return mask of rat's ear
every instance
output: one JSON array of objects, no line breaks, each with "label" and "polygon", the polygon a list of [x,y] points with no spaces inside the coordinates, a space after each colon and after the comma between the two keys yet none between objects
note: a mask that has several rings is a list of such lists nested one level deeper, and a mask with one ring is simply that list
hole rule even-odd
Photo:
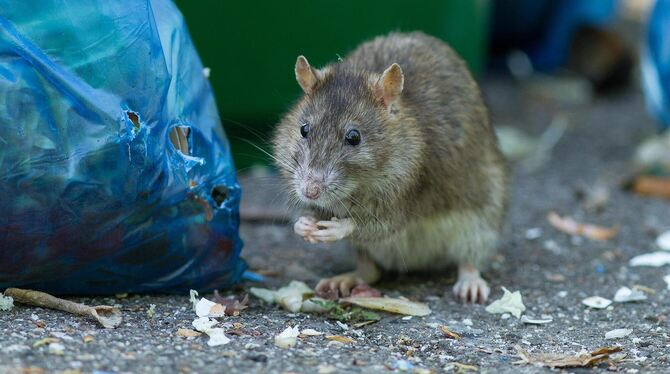
[{"label": "rat's ear", "polygon": [[295,71],[296,79],[303,91],[307,94],[311,94],[319,79],[322,78],[323,73],[319,71],[312,68],[309,63],[305,57],[301,55],[302,56],[298,56],[295,67]]},{"label": "rat's ear", "polygon": [[393,63],[390,67],[386,69],[376,83],[375,92],[378,97],[382,100],[385,106],[389,106],[399,98],[403,90],[404,78],[401,67],[397,63]]}]

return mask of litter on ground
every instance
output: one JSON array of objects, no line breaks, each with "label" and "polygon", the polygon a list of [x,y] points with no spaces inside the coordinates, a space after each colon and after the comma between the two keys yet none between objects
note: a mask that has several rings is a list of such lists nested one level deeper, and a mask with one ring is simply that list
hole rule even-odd
[{"label": "litter on ground", "polygon": [[569,217],[560,217],[556,212],[550,212],[547,217],[548,220],[552,226],[561,231],[571,235],[580,236],[595,240],[604,241],[611,239],[618,233],[619,229],[618,225],[611,228],[607,228],[584,223],[580,223]]},{"label": "litter on ground", "polygon": [[9,296],[6,296],[1,293],[0,294],[0,310],[7,311],[11,310],[13,307],[13,298]]},{"label": "litter on ground", "polygon": [[640,255],[634,257],[630,259],[629,264],[631,266],[641,266],[660,267],[665,265],[670,264],[670,252],[666,251],[659,251]]},{"label": "litter on ground", "polygon": [[614,297],[614,301],[620,303],[638,301],[646,300],[647,296],[641,291],[637,289],[631,289],[627,287],[622,287],[618,289]]},{"label": "litter on ground", "polygon": [[297,339],[300,333],[298,326],[293,327],[289,326],[283,331],[279,335],[275,336],[274,343],[277,347],[284,348],[290,348],[295,347],[297,343]]},{"label": "litter on ground", "polygon": [[616,339],[625,337],[631,334],[633,330],[631,329],[616,329],[614,330],[608,331],[605,335],[605,339]]},{"label": "litter on ground", "polygon": [[37,291],[14,288],[9,288],[5,290],[5,296],[11,297],[15,302],[57,310],[83,316],[91,317],[97,321],[106,328],[114,328],[120,325],[122,318],[121,312],[118,308],[110,306],[89,306],[82,304],[55,297],[46,293]]},{"label": "litter on ground", "polygon": [[621,351],[622,347],[604,347],[591,352],[583,351],[576,354],[539,353],[530,353],[522,348],[517,344],[515,348],[521,360],[514,363],[521,364],[523,363],[554,368],[585,367],[590,367],[609,360],[611,354]]},{"label": "litter on ground", "polygon": [[520,291],[511,292],[503,286],[502,288],[504,295],[500,299],[496,300],[485,308],[486,311],[493,314],[498,314],[509,313],[513,315],[517,318],[520,318],[522,313],[527,309],[523,303],[522,298]]},{"label": "litter on ground", "polygon": [[611,305],[612,301],[608,299],[598,296],[593,296],[587,298],[583,300],[582,301],[583,304],[591,308],[598,309],[604,309]]}]

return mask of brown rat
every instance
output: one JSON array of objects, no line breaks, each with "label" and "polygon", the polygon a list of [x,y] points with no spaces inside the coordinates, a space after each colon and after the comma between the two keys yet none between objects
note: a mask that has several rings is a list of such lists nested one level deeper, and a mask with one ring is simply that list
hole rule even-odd
[{"label": "brown rat", "polygon": [[296,77],[305,94],[278,124],[273,142],[275,160],[293,201],[305,212],[294,225],[295,232],[310,242],[331,242],[348,237],[357,253],[358,265],[356,271],[322,280],[317,286],[318,290],[338,289],[345,296],[356,284],[373,283],[379,279],[382,270],[408,271],[441,269],[456,263],[459,270],[458,281],[452,290],[463,301],[484,302],[490,291],[479,272],[497,246],[507,198],[507,169],[478,88],[463,62],[449,46],[438,39],[419,32],[409,33],[393,33],[364,43],[342,60],[320,69],[312,68],[303,56],[298,57],[295,69]]}]

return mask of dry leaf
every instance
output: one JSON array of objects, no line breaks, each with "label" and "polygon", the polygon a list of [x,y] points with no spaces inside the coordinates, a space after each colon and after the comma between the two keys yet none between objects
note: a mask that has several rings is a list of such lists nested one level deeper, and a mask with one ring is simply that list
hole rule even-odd
[{"label": "dry leaf", "polygon": [[652,197],[670,198],[670,178],[666,178],[642,175],[637,177],[632,181],[631,190],[640,195]]},{"label": "dry leaf", "polygon": [[380,310],[393,313],[415,316],[425,316],[431,313],[430,308],[425,304],[402,299],[375,297],[350,297],[339,300],[342,302],[353,304],[366,308],[376,310]]},{"label": "dry leaf", "polygon": [[569,217],[560,217],[556,212],[550,212],[547,217],[548,220],[552,226],[561,231],[571,235],[582,236],[590,239],[603,241],[611,239],[618,233],[619,227],[618,225],[611,228],[607,228],[584,223],[580,223]]},{"label": "dry leaf", "polygon": [[460,335],[456,333],[449,330],[448,326],[443,326],[445,325],[439,327],[443,334],[444,333],[446,337],[452,339],[456,340],[460,340],[461,339]]},{"label": "dry leaf", "polygon": [[239,315],[241,311],[247,308],[248,300],[248,294],[244,294],[243,296],[239,297],[233,295],[225,297],[220,296],[217,290],[215,290],[213,300],[217,303],[223,305],[225,308],[225,315],[230,316],[235,316]]},{"label": "dry leaf", "polygon": [[353,339],[348,337],[337,335],[326,335],[325,338],[330,340],[339,342],[345,344],[354,344],[356,341]]},{"label": "dry leaf", "polygon": [[33,348],[37,348],[43,345],[46,345],[59,342],[59,339],[52,337],[46,337],[48,338],[44,338],[37,341],[33,344]]},{"label": "dry leaf", "polygon": [[193,337],[197,337],[201,335],[203,335],[199,332],[191,329],[179,328],[177,331],[177,336],[186,338]]},{"label": "dry leaf", "polygon": [[517,344],[515,348],[522,361],[515,363],[525,363],[553,368],[582,367],[589,367],[608,360],[610,354],[622,350],[618,347],[606,347],[598,349],[592,352],[581,352],[575,355],[547,353],[531,354],[524,350]]},{"label": "dry leaf", "polygon": [[453,367],[455,368],[457,372],[475,371],[479,371],[478,370],[477,366],[469,365],[457,362],[448,362],[445,368],[446,370],[446,367]]}]

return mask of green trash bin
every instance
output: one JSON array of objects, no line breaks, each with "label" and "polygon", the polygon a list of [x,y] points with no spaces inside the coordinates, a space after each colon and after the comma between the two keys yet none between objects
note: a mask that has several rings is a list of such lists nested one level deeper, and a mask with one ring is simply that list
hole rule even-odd
[{"label": "green trash bin", "polygon": [[301,93],[293,74],[296,57],[301,54],[305,55],[313,66],[319,67],[345,55],[364,40],[393,31],[406,31],[421,30],[449,42],[467,62],[475,73],[481,70],[484,60],[489,10],[489,0],[424,0],[415,2],[395,0],[373,1],[329,0],[261,1],[181,0],[176,2],[185,17],[189,30],[205,66],[211,69],[210,81],[213,85],[222,119],[232,143],[232,149],[238,168],[244,168],[254,163],[268,163],[268,158],[243,139],[264,148],[272,127]]}]

